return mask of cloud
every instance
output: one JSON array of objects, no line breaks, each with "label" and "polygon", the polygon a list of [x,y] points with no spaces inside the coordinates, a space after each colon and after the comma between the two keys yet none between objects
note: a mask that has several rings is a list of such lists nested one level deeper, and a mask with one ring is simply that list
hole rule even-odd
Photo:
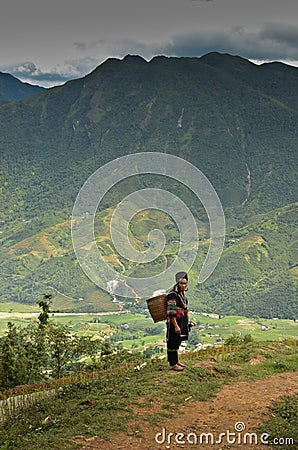
[{"label": "cloud", "polygon": [[265,24],[261,30],[257,31],[249,31],[244,27],[240,26],[220,31],[214,30],[194,32],[182,35],[176,35],[167,43],[163,45],[160,49],[165,55],[182,56],[200,56],[211,51],[215,51],[240,55],[245,58],[259,60],[271,60],[298,61],[298,28],[292,25],[276,24]]},{"label": "cloud", "polygon": [[[244,26],[236,26],[226,29],[202,30],[174,35],[162,41],[144,41],[133,39],[112,40],[106,41],[100,39],[96,40],[78,41],[72,44],[76,51],[73,58],[51,68],[44,70],[31,61],[24,61],[13,65],[0,67],[0,71],[10,73],[20,80],[46,87],[62,84],[71,79],[81,78],[93,70],[109,57],[123,58],[127,54],[137,54],[148,60],[157,55],[176,56],[190,56],[199,57],[207,53],[214,51],[236,55],[255,61],[283,61],[298,66],[298,26],[282,23],[266,23],[258,30],[251,30]],[[212,0],[195,0],[199,1],[214,1]],[[86,56],[76,58],[75,55]]]},{"label": "cloud", "polygon": [[[121,58],[127,54],[137,54],[148,60],[157,55],[198,57],[214,51],[236,55],[255,61],[287,61],[291,64],[292,63],[298,62],[298,28],[292,25],[288,25],[280,23],[269,23],[264,25],[261,29],[252,31],[243,26],[236,26],[223,30],[204,30],[176,35],[163,42],[143,42],[131,39],[124,39],[120,41],[109,42],[105,47],[106,54],[112,57],[117,57]],[[194,0],[197,1],[208,1],[206,0]]]},{"label": "cloud", "polygon": [[44,71],[37,67],[33,62],[29,61],[22,62],[14,65],[2,66],[0,68],[1,72],[7,72],[24,82],[40,85],[46,87],[62,84],[71,79],[80,78],[93,69],[98,65],[98,60],[90,57],[85,57],[87,58],[65,61],[65,65],[52,68],[52,70]]},{"label": "cloud", "polygon": [[272,23],[270,24],[266,24],[263,30],[260,31],[259,35],[261,39],[268,40],[282,44],[286,45],[294,49],[298,47],[298,27],[291,25],[286,25],[281,23],[277,25]]},{"label": "cloud", "polygon": [[2,72],[7,72],[20,80],[28,82],[32,84],[40,84],[44,86],[47,85],[61,84],[68,80],[69,76],[67,74],[59,73],[56,68],[52,71],[43,71],[37,67],[34,63],[29,61],[25,61],[14,65],[2,66],[0,68]]},{"label": "cloud", "polygon": [[94,69],[102,62],[102,58],[99,59],[95,57],[85,56],[87,57],[75,59],[65,61],[65,66],[63,70],[65,75],[66,77],[66,74],[69,78],[73,78],[82,77]]},{"label": "cloud", "polygon": [[101,39],[97,40],[85,41],[78,42],[74,42],[74,46],[77,50],[81,51],[85,51],[92,50],[99,46],[100,45],[105,44],[105,40]]}]

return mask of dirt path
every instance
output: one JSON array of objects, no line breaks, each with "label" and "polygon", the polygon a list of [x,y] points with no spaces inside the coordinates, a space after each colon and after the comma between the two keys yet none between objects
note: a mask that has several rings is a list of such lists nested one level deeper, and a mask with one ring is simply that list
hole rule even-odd
[{"label": "dirt path", "polygon": [[[246,450],[258,449],[263,450],[268,450],[271,446],[261,443],[261,435],[257,433],[257,427],[268,418],[268,408],[272,402],[284,396],[298,394],[298,372],[290,372],[272,376],[252,382],[234,382],[223,387],[216,397],[204,402],[192,402],[189,398],[180,408],[178,417],[165,420],[157,426],[151,426],[148,422],[137,420],[131,423],[131,428],[136,430],[129,435],[122,433],[113,436],[110,442],[97,438],[87,439],[83,437],[78,438],[74,441],[82,445],[82,449],[91,450],[147,450],[184,449],[225,450],[229,449]],[[158,409],[158,401],[148,406],[148,410]],[[295,446],[285,446],[284,448],[294,450]],[[177,372],[171,376],[180,376]]]}]

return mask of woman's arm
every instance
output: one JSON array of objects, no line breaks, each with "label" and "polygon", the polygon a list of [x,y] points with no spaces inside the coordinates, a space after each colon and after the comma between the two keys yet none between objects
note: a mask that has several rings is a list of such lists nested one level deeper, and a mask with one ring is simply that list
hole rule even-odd
[{"label": "woman's arm", "polygon": [[172,291],[167,297],[167,317],[173,325],[175,330],[175,333],[180,334],[181,330],[177,322],[176,315],[177,317],[177,296]]},{"label": "woman's arm", "polygon": [[176,317],[171,317],[171,319],[170,319],[175,329],[175,333],[180,334],[181,332],[181,330],[177,323]]}]

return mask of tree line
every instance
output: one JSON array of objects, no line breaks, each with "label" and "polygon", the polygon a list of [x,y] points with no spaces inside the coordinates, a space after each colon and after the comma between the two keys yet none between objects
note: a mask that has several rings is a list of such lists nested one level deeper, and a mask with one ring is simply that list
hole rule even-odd
[{"label": "tree line", "polygon": [[0,392],[19,385],[38,383],[53,378],[59,378],[63,376],[67,373],[72,373],[82,370],[87,360],[91,364],[95,361],[95,357],[99,354],[104,355],[112,352],[109,343],[83,336],[76,336],[71,333],[68,326],[61,324],[54,323],[49,321],[51,297],[51,294],[45,294],[43,300],[37,302],[41,310],[37,321],[22,329],[18,329],[13,323],[9,322],[6,334],[0,341]]}]

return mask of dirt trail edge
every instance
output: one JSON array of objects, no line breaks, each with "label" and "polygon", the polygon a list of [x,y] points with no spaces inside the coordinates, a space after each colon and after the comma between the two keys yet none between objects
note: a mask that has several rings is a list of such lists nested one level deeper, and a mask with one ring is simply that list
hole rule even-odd
[{"label": "dirt trail edge", "polygon": [[[202,402],[192,402],[188,401],[177,410],[177,417],[163,420],[157,427],[139,420],[132,424],[132,428],[136,431],[130,435],[124,433],[114,434],[109,442],[98,437],[88,438],[78,437],[73,440],[77,443],[82,445],[82,449],[91,450],[125,450],[129,449],[136,450],[195,449],[212,450],[225,450],[230,449],[245,450],[254,449],[267,450],[271,448],[268,444],[261,442],[261,435],[257,431],[258,426],[265,421],[269,413],[268,407],[275,401],[282,397],[298,393],[298,372],[288,372],[271,376],[260,380],[248,382],[242,381],[224,385],[218,394],[210,400]],[[292,449],[297,448],[296,444],[285,448]],[[265,442],[270,439],[264,436]],[[155,409],[157,405],[151,405]]]}]

